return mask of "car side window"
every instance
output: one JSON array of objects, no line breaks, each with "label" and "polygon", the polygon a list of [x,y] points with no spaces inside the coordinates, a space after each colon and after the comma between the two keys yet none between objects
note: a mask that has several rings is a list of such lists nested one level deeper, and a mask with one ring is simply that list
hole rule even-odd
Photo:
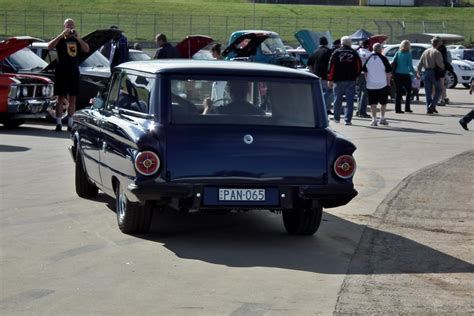
[{"label": "car side window", "polygon": [[106,108],[109,110],[115,107],[118,98],[118,94],[120,85],[120,73],[116,72],[112,76],[110,88],[108,95],[108,98],[106,104]]},{"label": "car side window", "polygon": [[154,79],[140,75],[130,74],[126,73],[121,77],[118,92],[118,96],[116,106],[123,109],[134,111],[142,113],[149,113],[150,103],[150,99],[152,92],[154,84]]},{"label": "car side window", "polygon": [[420,59],[423,52],[424,52],[425,48],[417,47],[412,47],[411,51],[412,53],[412,59],[417,60],[419,60]]},{"label": "car side window", "polygon": [[393,57],[398,50],[398,47],[393,47],[395,48],[392,48],[386,52],[385,56],[388,57]]}]

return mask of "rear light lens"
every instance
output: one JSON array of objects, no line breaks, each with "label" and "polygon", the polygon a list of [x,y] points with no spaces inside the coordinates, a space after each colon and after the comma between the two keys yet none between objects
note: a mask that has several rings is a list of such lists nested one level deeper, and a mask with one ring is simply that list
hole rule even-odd
[{"label": "rear light lens", "polygon": [[354,174],[356,170],[356,164],[355,160],[352,156],[348,155],[342,155],[337,158],[334,164],[334,170],[337,176],[343,179],[347,179],[352,177]]},{"label": "rear light lens", "polygon": [[138,154],[135,159],[135,167],[137,171],[141,174],[146,176],[150,176],[154,174],[159,170],[161,162],[159,156],[155,153],[151,151],[145,151],[138,153]]}]

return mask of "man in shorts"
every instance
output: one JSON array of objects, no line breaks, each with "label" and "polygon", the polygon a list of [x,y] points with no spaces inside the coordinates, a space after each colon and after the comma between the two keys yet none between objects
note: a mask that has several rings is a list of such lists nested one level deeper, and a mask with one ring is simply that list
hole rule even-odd
[{"label": "man in shorts", "polygon": [[[384,125],[389,125],[385,117],[386,106],[388,99],[390,79],[392,70],[388,59],[382,55],[382,45],[378,43],[373,46],[374,53],[368,58],[363,67],[366,74],[367,83],[368,99],[371,109],[372,119],[371,126]],[[381,103],[380,118],[377,123],[377,104]]]},{"label": "man in shorts", "polygon": [[68,131],[71,131],[72,121],[72,116],[75,111],[76,101],[79,90],[79,58],[80,52],[84,53],[88,53],[90,49],[88,45],[79,35],[75,28],[75,24],[72,19],[68,18],[64,22],[64,30],[55,38],[48,43],[48,50],[56,48],[58,59],[58,64],[55,71],[55,94],[58,98],[56,109],[56,131],[62,131],[62,121],[63,107],[67,99],[69,105],[68,110]]}]

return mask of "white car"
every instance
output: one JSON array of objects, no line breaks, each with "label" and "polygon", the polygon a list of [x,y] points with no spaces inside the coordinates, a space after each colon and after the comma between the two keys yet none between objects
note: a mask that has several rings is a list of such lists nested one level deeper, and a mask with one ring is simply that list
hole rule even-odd
[{"label": "white car", "polygon": [[[454,72],[448,71],[448,88],[454,88],[458,83],[462,84],[466,87],[469,87],[470,82],[474,75],[474,68],[468,63],[463,60],[453,58],[451,63],[453,67]],[[431,44],[411,43],[411,50],[413,61],[413,67],[416,69],[422,54],[427,48],[431,47]],[[383,54],[391,61],[399,48],[399,44],[395,44],[393,45],[387,45],[384,49]]]},{"label": "white car", "polygon": [[[79,65],[80,74],[82,75],[95,77],[102,78],[110,78],[111,74],[109,62],[99,51],[95,51],[85,60]],[[40,57],[48,63],[52,62],[53,60],[57,58],[57,53],[55,49],[51,50],[48,50],[48,42],[36,42],[31,44],[29,48]]]}]

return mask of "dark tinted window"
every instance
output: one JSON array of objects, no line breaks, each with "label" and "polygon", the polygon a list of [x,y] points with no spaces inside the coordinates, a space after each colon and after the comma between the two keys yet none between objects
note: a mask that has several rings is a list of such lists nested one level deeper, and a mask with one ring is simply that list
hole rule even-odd
[{"label": "dark tinted window", "polygon": [[474,61],[474,49],[465,49],[463,55],[463,59],[467,60]]},{"label": "dark tinted window", "polygon": [[422,54],[426,48],[420,47],[413,47],[413,46],[411,47],[412,59],[420,60]]},{"label": "dark tinted window", "polygon": [[[194,79],[177,79],[171,80],[172,95],[171,100],[171,117],[173,123],[194,124],[225,124],[282,126],[301,127],[315,127],[315,100],[311,81],[301,80],[281,80],[264,78],[260,79],[215,78],[215,80],[192,78]],[[212,105],[208,107],[210,100]]]},{"label": "dark tinted window", "polygon": [[400,48],[396,47],[394,47],[390,49],[385,53],[386,58],[387,57],[393,57],[398,50]]}]

